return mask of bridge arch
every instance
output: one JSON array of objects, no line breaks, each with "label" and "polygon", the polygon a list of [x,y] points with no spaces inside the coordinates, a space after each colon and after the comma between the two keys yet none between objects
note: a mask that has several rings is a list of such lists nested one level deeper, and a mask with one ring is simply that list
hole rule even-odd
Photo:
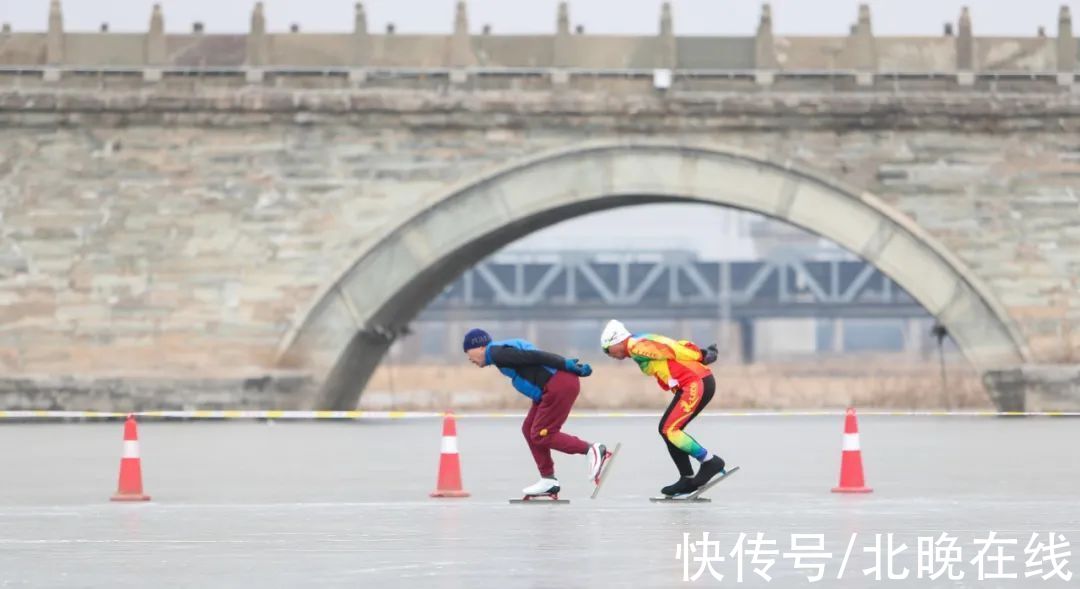
[{"label": "bridge arch", "polygon": [[980,371],[1020,366],[1028,356],[1024,342],[991,291],[961,261],[906,216],[875,197],[790,164],[728,147],[634,141],[580,144],[506,165],[437,193],[365,246],[300,316],[279,347],[278,365],[307,368],[325,376],[317,408],[354,409],[365,384],[401,328],[414,318],[449,282],[488,254],[530,232],[578,215],[634,204],[665,202],[708,203],[760,213],[827,237],[867,260],[893,279],[945,325],[968,360]]}]

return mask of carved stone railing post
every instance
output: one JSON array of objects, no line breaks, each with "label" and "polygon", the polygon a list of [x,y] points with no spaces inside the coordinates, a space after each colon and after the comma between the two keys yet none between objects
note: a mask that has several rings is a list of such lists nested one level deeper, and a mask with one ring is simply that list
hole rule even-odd
[{"label": "carved stone railing post", "polygon": [[59,0],[51,0],[50,5],[48,23],[46,49],[46,64],[52,66],[58,66],[63,64],[64,60],[64,40],[63,19],[61,7]]},{"label": "carved stone railing post", "polygon": [[160,4],[154,4],[152,12],[149,29],[145,42],[145,50],[144,61],[148,67],[144,69],[144,80],[149,81],[159,81],[162,77],[161,66],[167,65],[168,59],[162,9]]},{"label": "carved stone railing post", "polygon": [[780,68],[776,53],[771,8],[770,4],[763,4],[760,20],[755,39],[755,77],[758,84],[765,85],[771,85],[774,80],[774,72]]},{"label": "carved stone railing post", "polygon": [[260,83],[263,79],[263,73],[262,68],[268,64],[269,56],[268,39],[266,33],[266,21],[263,2],[257,2],[252,14],[250,31],[247,40],[247,46],[246,65],[248,66],[247,79],[249,83]]},{"label": "carved stone railing post", "polygon": [[554,39],[553,56],[553,61],[552,65],[555,67],[568,67],[574,64],[575,41],[571,33],[570,26],[568,3],[564,1],[559,4],[558,10],[556,35]]},{"label": "carved stone railing post", "polygon": [[[456,6],[454,27],[447,65],[454,68],[464,68],[477,65],[478,61],[472,46],[472,42],[468,27],[467,8],[464,0],[459,0]],[[461,74],[457,74],[456,81],[461,81]]]},{"label": "carved stone railing post", "polygon": [[969,8],[965,6],[962,10],[958,25],[958,33],[956,39],[957,80],[960,85],[967,86],[975,85],[975,58],[974,41],[971,18]]},{"label": "carved stone railing post", "polygon": [[842,56],[843,67],[847,67],[856,71],[857,84],[861,86],[871,86],[874,82],[874,73],[878,70],[876,43],[872,29],[870,10],[869,5],[863,4],[859,6],[858,19],[847,40]]},{"label": "carved stone railing post", "polygon": [[657,61],[657,67],[664,69],[674,69],[677,65],[678,56],[676,39],[674,33],[672,9],[670,2],[664,2],[661,9],[660,27],[659,34],[659,42],[660,50]]},{"label": "carved stone railing post", "polygon": [[1077,64],[1077,42],[1073,32],[1070,8],[1064,4],[1060,9],[1058,23],[1057,52],[1057,68],[1059,85],[1073,85],[1075,78],[1075,72]]}]

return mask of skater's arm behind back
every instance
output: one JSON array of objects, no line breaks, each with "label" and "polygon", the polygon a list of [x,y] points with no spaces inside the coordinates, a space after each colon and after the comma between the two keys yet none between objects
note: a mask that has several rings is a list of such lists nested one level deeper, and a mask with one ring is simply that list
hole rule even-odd
[{"label": "skater's arm behind back", "polygon": [[697,345],[687,340],[675,340],[661,336],[652,336],[635,340],[628,351],[635,359],[653,361],[663,361],[670,360],[700,362],[703,358],[703,353]]},{"label": "skater's arm behind back", "polygon": [[504,346],[491,347],[490,353],[492,361],[496,366],[514,368],[528,366],[545,366],[557,369],[564,369],[566,362],[565,358],[555,354],[539,350],[527,350]]}]

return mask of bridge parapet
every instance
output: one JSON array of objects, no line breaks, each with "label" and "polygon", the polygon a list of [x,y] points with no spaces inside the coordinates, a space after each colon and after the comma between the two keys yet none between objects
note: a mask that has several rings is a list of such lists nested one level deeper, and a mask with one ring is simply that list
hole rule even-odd
[{"label": "bridge parapet", "polygon": [[1072,86],[1077,65],[1077,47],[1068,6],[1060,9],[1057,37],[979,37],[974,34],[971,14],[966,8],[959,17],[956,36],[950,23],[942,36],[875,36],[868,6],[861,6],[849,35],[842,37],[777,36],[773,32],[773,12],[765,4],[757,31],[751,36],[678,36],[675,31],[675,15],[669,3],[663,4],[656,35],[596,35],[570,31],[569,7],[562,2],[555,20],[555,32],[550,35],[493,34],[487,25],[479,35],[470,31],[466,2],[459,2],[450,34],[401,34],[391,25],[385,33],[370,33],[363,4],[356,4],[353,30],[339,33],[302,33],[295,23],[285,32],[271,32],[270,19],[261,2],[254,6],[248,34],[212,34],[198,22],[188,34],[165,34],[163,10],[154,6],[146,33],[111,33],[105,23],[101,32],[73,32],[65,29],[60,1],[52,0],[46,32],[15,32],[6,27],[0,38],[0,66],[38,66],[52,81],[75,69],[139,68],[151,73],[157,70],[241,68],[254,72],[249,78],[259,82],[262,68],[286,69],[449,68],[514,68],[604,70],[663,70],[751,72],[759,84],[771,84],[772,73],[833,72],[844,76],[853,71],[859,86],[874,86],[877,74],[955,75],[964,86],[975,83],[983,73],[1054,76],[1062,86]]},{"label": "bridge parapet", "polygon": [[[311,126],[358,125],[377,128],[442,129],[576,129],[585,124],[591,129],[624,133],[690,133],[696,135],[728,131],[814,131],[839,132],[872,131],[906,132],[929,131],[991,133],[1038,132],[1080,133],[1080,93],[1055,92],[1050,79],[1043,79],[1042,93],[1036,80],[1014,81],[1032,92],[899,92],[892,90],[850,93],[824,91],[836,78],[792,77],[794,88],[804,83],[821,90],[765,93],[710,91],[739,85],[753,79],[687,76],[674,82],[699,89],[659,95],[651,90],[651,77],[581,73],[577,92],[553,92],[538,79],[522,74],[532,87],[515,88],[509,74],[486,72],[475,77],[472,91],[448,92],[449,69],[436,73],[388,72],[385,78],[367,78],[375,87],[349,88],[346,75],[321,75],[316,88],[304,88],[301,80],[285,73],[270,85],[235,91],[246,83],[241,75],[225,74],[183,76],[147,90],[137,76],[102,77],[87,72],[64,79],[61,87],[30,78],[0,74],[0,121],[13,126],[134,124],[173,126],[202,125],[241,127],[271,123]],[[605,88],[621,88],[616,94]]]}]

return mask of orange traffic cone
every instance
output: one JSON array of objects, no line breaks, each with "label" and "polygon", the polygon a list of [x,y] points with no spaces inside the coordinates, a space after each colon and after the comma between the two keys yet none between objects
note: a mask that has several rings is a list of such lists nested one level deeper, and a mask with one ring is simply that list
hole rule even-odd
[{"label": "orange traffic cone", "polygon": [[441,449],[441,454],[436,491],[431,492],[430,497],[468,497],[469,493],[463,490],[462,485],[460,462],[457,444],[456,424],[452,413],[448,413],[444,416]]},{"label": "orange traffic cone", "polygon": [[873,490],[865,485],[855,408],[848,408],[845,415],[845,425],[843,443],[842,460],[839,485],[831,490],[836,493],[869,493]]},{"label": "orange traffic cone", "polygon": [[149,501],[150,497],[143,494],[141,470],[141,463],[136,421],[133,415],[129,415],[125,423],[123,449],[117,492],[111,497],[111,501]]}]

